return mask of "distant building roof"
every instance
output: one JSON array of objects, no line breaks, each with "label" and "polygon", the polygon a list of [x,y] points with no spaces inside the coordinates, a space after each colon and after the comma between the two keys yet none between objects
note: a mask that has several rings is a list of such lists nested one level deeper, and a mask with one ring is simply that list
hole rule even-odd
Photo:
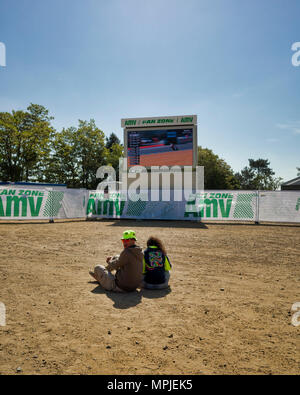
[{"label": "distant building roof", "polygon": [[27,182],[1,182],[0,180],[0,185],[13,185],[34,186],[38,186],[59,187],[66,187],[66,184],[61,184],[45,183]]},{"label": "distant building roof", "polygon": [[300,190],[300,176],[281,184],[281,189],[284,190]]}]

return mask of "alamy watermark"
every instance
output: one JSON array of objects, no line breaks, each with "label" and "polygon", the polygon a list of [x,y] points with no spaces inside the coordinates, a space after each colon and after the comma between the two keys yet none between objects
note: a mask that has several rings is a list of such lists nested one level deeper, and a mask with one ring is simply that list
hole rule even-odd
[{"label": "alamy watermark", "polygon": [[0,42],[0,67],[3,66],[1,67],[6,67],[6,47],[4,43]]},{"label": "alamy watermark", "polygon": [[291,50],[295,52],[292,57],[291,60],[293,66],[296,67],[300,66],[300,42],[296,42],[292,44]]},{"label": "alamy watermark", "polygon": [[174,166],[170,167],[166,166],[151,166],[150,169],[139,165],[130,167],[127,172],[127,159],[119,159],[119,181],[116,180],[116,170],[111,166],[102,166],[97,170],[96,177],[104,180],[98,184],[97,191],[104,194],[108,194],[117,192],[122,195],[124,200],[139,201],[185,201],[189,199],[191,195],[203,192],[204,188],[204,166],[196,166],[193,170],[192,166]]},{"label": "alamy watermark", "polygon": [[6,308],[4,303],[0,302],[0,326],[5,326],[6,324]]},{"label": "alamy watermark", "polygon": [[300,302],[296,302],[292,305],[291,310],[292,312],[296,312],[292,315],[292,319],[291,321],[292,325],[296,327],[300,326]]}]

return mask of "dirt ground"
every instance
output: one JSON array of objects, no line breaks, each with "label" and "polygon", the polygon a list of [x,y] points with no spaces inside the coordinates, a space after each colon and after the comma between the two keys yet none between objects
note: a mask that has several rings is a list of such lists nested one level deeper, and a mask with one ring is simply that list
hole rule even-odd
[{"label": "dirt ground", "polygon": [[[0,326],[0,374],[7,374],[268,374],[300,374],[300,328],[291,324],[291,306],[300,300],[299,288],[300,272],[300,227],[288,225],[212,224],[160,221],[79,221],[24,223],[0,223],[0,301],[6,305],[6,326]],[[123,295],[103,291],[89,276],[88,269],[99,263],[104,263],[105,257],[121,251],[120,235],[127,228],[136,230],[139,244],[144,247],[148,236],[155,235],[164,240],[173,266],[169,289],[164,291],[141,290]]]}]

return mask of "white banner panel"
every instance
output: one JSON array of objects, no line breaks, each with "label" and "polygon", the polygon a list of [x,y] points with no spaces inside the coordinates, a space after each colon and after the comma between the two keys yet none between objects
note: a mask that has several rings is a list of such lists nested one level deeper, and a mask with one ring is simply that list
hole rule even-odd
[{"label": "white banner panel", "polygon": [[88,191],[79,189],[66,189],[61,203],[61,208],[59,211],[59,218],[81,218],[86,216],[86,206],[88,198]]},{"label": "white banner panel", "polygon": [[0,188],[0,219],[10,220],[39,219],[54,219],[75,218],[86,217],[86,205],[88,193],[86,190],[66,189],[55,190],[54,188],[34,188],[9,186],[7,187]]},{"label": "white banner panel", "polygon": [[259,192],[259,221],[282,222],[300,222],[300,191],[265,191],[263,192]]},{"label": "white banner panel", "polygon": [[48,190],[39,188],[33,189],[35,188],[19,187],[12,186],[8,187],[0,187],[0,219],[42,219],[49,218],[48,214],[51,198]]},{"label": "white banner panel", "polygon": [[163,201],[163,196],[160,195],[160,201],[151,201],[150,191],[140,191],[140,199],[136,195],[134,200],[130,199],[126,199],[126,195],[116,192],[106,195],[97,191],[90,191],[87,212],[88,216],[97,218],[121,218],[144,219],[186,220],[229,220],[256,221],[257,217],[257,193],[252,191],[207,191],[194,195],[190,195],[188,199],[183,198],[183,201],[174,201],[174,194],[182,191],[174,191],[171,197],[171,201]]}]

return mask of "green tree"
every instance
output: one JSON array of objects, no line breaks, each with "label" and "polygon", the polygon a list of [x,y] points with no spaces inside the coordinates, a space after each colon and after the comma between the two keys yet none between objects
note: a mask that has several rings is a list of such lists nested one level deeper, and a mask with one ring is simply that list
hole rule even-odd
[{"label": "green tree", "polygon": [[107,164],[111,166],[115,169],[116,173],[116,180],[120,179],[119,178],[119,159],[124,156],[124,151],[123,146],[117,143],[114,143],[110,148],[107,155]]},{"label": "green tree", "polygon": [[63,130],[55,136],[52,146],[52,155],[48,162],[47,176],[47,180],[53,182],[66,183],[69,187],[93,189],[97,187],[98,183],[96,176],[97,170],[99,167],[106,164],[109,153],[105,146],[105,137],[103,131],[97,128],[94,120],[87,121],[79,120],[78,128],[72,127]]},{"label": "green tree", "polygon": [[113,145],[117,145],[120,146],[121,144],[120,140],[119,139],[115,133],[111,133],[109,137],[106,137],[106,148],[110,150],[111,152]]},{"label": "green tree", "polygon": [[300,176],[300,167],[295,168],[297,169],[297,177]]},{"label": "green tree", "polygon": [[236,173],[236,177],[239,181],[241,188],[246,190],[250,189],[261,190],[276,190],[280,185],[282,181],[281,177],[278,178],[274,177],[275,173],[270,167],[270,163],[268,159],[258,159],[256,160],[252,159],[248,159],[249,163],[249,166],[242,169],[240,173]]},{"label": "green tree", "polygon": [[6,112],[1,112],[0,115],[0,180],[7,181],[17,181],[21,179],[20,177],[21,169],[18,156],[17,141],[17,135],[18,135],[13,114]]},{"label": "green tree", "polygon": [[79,126],[75,134],[75,141],[76,153],[78,157],[79,171],[79,177],[81,186],[90,189],[95,189],[98,183],[96,176],[97,169],[101,166],[107,163],[107,150],[105,146],[105,137],[103,131],[96,127],[95,121],[93,119],[88,122],[86,121],[79,120]]},{"label": "green tree", "polygon": [[52,117],[50,117],[47,109],[40,105],[34,104],[30,104],[26,111],[12,111],[12,113],[0,113],[0,178],[5,181],[33,181],[43,179],[43,174],[50,152],[50,141],[55,132],[51,124]]},{"label": "green tree", "polygon": [[76,127],[71,127],[67,129],[64,128],[61,132],[57,132],[52,142],[52,154],[48,161],[45,171],[46,181],[53,183],[63,183],[68,185],[68,187],[80,187],[78,158],[76,152],[75,139]]},{"label": "green tree", "polygon": [[239,184],[235,176],[233,171],[229,165],[222,159],[217,155],[213,153],[210,149],[199,146],[198,149],[198,166],[204,166],[204,185],[205,189],[239,189]]}]

